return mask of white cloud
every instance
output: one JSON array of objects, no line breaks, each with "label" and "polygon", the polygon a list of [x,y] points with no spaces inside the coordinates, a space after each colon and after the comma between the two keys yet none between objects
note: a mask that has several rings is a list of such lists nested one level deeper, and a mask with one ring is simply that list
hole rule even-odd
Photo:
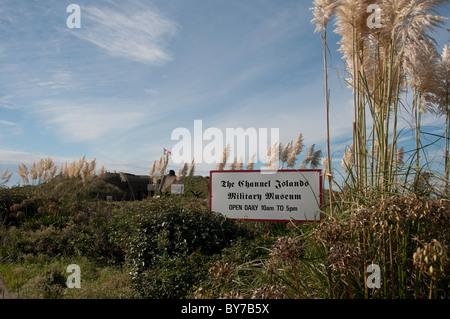
[{"label": "white cloud", "polygon": [[98,46],[112,56],[129,58],[140,62],[144,62],[152,64],[162,64],[172,59],[170,55],[165,48],[165,41],[176,33],[177,25],[172,21],[166,18],[161,14],[153,10],[148,9],[130,14],[115,11],[109,8],[86,7],[83,10],[81,29],[70,33],[76,36]]},{"label": "white cloud", "polygon": [[0,125],[13,126],[14,126],[16,125],[17,124],[9,121],[1,120],[0,118]]},{"label": "white cloud", "polygon": [[141,124],[144,118],[143,114],[139,112],[125,110],[119,111],[102,107],[76,106],[60,106],[56,107],[49,107],[39,110],[39,112],[44,120],[44,124],[51,129],[63,133],[67,139],[74,141],[91,141],[115,132],[119,132],[129,130]]},{"label": "white cloud", "polygon": [[26,164],[31,163],[37,159],[40,160],[38,159],[42,158],[37,155],[31,153],[18,151],[2,150],[0,148],[0,164],[5,165],[5,164],[12,165],[14,164],[19,165],[20,163],[24,163]]}]

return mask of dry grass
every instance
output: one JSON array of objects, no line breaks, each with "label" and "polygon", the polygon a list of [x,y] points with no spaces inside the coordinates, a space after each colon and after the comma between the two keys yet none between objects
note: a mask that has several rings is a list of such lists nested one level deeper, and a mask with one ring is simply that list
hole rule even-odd
[{"label": "dry grass", "polygon": [[[38,161],[33,161],[29,171],[25,164],[19,165],[18,172],[19,176],[21,177],[24,184],[29,184],[31,179],[33,185],[48,182],[57,176],[68,178],[80,178],[84,181],[92,181],[95,176],[97,176],[96,171],[96,160],[95,158],[90,161],[86,160],[85,155],[81,159],[73,160],[68,166],[67,160],[64,165],[61,163],[58,170],[58,166],[50,157],[42,158]],[[103,165],[98,175],[106,173]]]},{"label": "dry grass", "polygon": [[[398,176],[397,168],[399,161],[396,155],[404,151],[397,145],[398,139],[397,125],[399,114],[399,106],[407,104],[402,99],[406,92],[413,92],[413,103],[409,111],[412,117],[416,143],[414,172],[417,182],[421,169],[428,164],[420,161],[422,150],[421,141],[421,118],[423,113],[430,112],[446,116],[445,133],[445,167],[447,180],[450,173],[448,155],[449,118],[448,103],[448,46],[444,48],[442,55],[438,53],[435,41],[431,35],[434,30],[443,25],[443,17],[437,16],[437,7],[446,2],[442,0],[392,0],[378,2],[382,15],[381,28],[370,28],[367,22],[371,12],[367,12],[368,5],[373,1],[363,0],[348,0],[336,1],[316,0],[312,9],[314,17],[311,22],[317,26],[315,32],[323,31],[324,51],[325,87],[327,86],[326,43],[327,26],[334,16],[336,26],[335,31],[340,37],[339,46],[345,65],[346,81],[353,91],[354,113],[352,150],[353,159],[344,158],[344,170],[353,176],[354,188],[362,197],[372,190],[384,192],[396,191]],[[373,124],[371,130],[366,126],[370,117]],[[328,112],[328,93],[326,89],[326,104]]]},{"label": "dry grass", "polygon": [[3,173],[1,177],[1,180],[0,185],[6,185],[9,181],[12,176],[12,173],[8,173],[8,169],[6,168]]}]

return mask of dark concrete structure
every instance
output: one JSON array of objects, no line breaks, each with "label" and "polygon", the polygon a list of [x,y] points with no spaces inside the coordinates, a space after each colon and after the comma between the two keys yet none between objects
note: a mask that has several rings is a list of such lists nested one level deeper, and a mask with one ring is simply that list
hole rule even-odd
[{"label": "dark concrete structure", "polygon": [[106,173],[100,177],[106,182],[118,187],[124,193],[120,195],[116,194],[111,194],[113,200],[141,200],[149,195],[148,186],[150,182],[149,176],[143,175],[135,175],[127,173]]}]

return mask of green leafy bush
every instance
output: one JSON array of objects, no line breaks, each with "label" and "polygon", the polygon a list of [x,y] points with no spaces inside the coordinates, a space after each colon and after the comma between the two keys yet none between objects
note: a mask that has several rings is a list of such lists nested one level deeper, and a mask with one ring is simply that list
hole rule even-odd
[{"label": "green leafy bush", "polygon": [[18,187],[14,187],[12,188],[0,188],[0,224],[5,226],[9,226],[10,224],[14,222],[10,213],[10,207],[15,204],[19,204],[28,197],[28,193],[24,188]]},{"label": "green leafy bush", "polygon": [[166,200],[151,200],[140,203],[134,208],[140,211],[136,216],[136,228],[130,235],[126,249],[126,259],[132,269],[132,276],[135,290],[143,297],[158,298],[179,298],[185,295],[188,289],[199,280],[203,272],[207,270],[205,266],[208,257],[219,253],[235,239],[249,235],[248,229],[237,223],[219,214],[211,212],[200,206],[191,207],[173,202]]}]

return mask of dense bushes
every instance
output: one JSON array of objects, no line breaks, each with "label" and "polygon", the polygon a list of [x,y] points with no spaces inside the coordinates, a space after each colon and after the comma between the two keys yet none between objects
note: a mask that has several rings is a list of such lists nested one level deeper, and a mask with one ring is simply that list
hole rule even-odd
[{"label": "dense bushes", "polygon": [[11,188],[0,188],[0,225],[8,226],[12,222],[10,216],[10,207],[15,204],[20,203],[28,197],[28,193],[22,188],[16,187]]},{"label": "dense bushes", "polygon": [[[16,196],[9,196],[10,190],[5,189],[0,192],[7,200],[2,201],[5,219],[8,223],[0,229],[0,261],[21,264],[37,258],[51,258],[52,260],[86,258],[100,267],[118,267],[131,274],[132,281],[136,296],[158,298],[179,298],[189,295],[207,274],[212,259],[236,239],[252,238],[253,232],[246,224],[230,220],[219,214],[209,212],[206,200],[192,196],[168,196],[131,202],[111,202],[89,199],[89,193],[80,193],[74,197],[69,194],[59,194],[58,190],[45,185],[27,186],[27,192],[15,192]],[[54,288],[53,282],[43,275],[37,279],[44,290]],[[40,296],[50,297],[53,295],[39,292]],[[69,186],[76,182],[69,179]],[[48,283],[51,287],[43,287]]]},{"label": "dense bushes", "polygon": [[110,233],[112,229],[111,225],[113,212],[112,205],[96,202],[69,202],[42,195],[30,197],[12,205],[7,213],[8,227],[0,230],[0,258],[16,262],[24,259],[29,254],[33,255],[44,254],[51,257],[70,256],[86,256],[101,264],[117,264],[123,261],[123,254],[120,249],[115,243]]},{"label": "dense bushes", "polygon": [[[448,298],[450,281],[449,236],[450,224],[448,200],[427,198],[409,194],[367,198],[364,205],[347,205],[347,209],[334,214],[332,219],[325,212],[321,224],[260,223],[229,220],[220,214],[209,212],[206,199],[180,196],[167,196],[130,202],[112,202],[65,197],[56,198],[50,194],[27,187],[1,190],[0,195],[4,219],[9,222],[0,227],[0,266],[17,265],[25,271],[32,264],[39,260],[52,266],[32,275],[27,275],[22,288],[29,290],[30,296],[56,298],[108,296],[142,298],[416,298]],[[58,267],[84,259],[83,280],[88,280],[82,291],[66,291],[61,279],[66,269]],[[381,274],[381,288],[367,289],[367,266],[373,263],[379,265]],[[114,273],[117,278],[103,278],[101,284],[90,282],[87,274],[103,271],[107,274]],[[108,287],[117,287],[117,292],[108,291]]]},{"label": "dense bushes", "polygon": [[209,212],[204,206],[196,205],[177,204],[169,200],[140,203],[146,207],[134,207],[140,209],[136,216],[136,228],[132,233],[126,247],[128,262],[132,268],[133,281],[136,289],[142,297],[163,298],[179,298],[185,296],[188,290],[202,278],[207,271],[205,266],[213,255],[219,253],[233,241],[238,238],[249,236],[248,230],[241,225],[218,214]]}]

